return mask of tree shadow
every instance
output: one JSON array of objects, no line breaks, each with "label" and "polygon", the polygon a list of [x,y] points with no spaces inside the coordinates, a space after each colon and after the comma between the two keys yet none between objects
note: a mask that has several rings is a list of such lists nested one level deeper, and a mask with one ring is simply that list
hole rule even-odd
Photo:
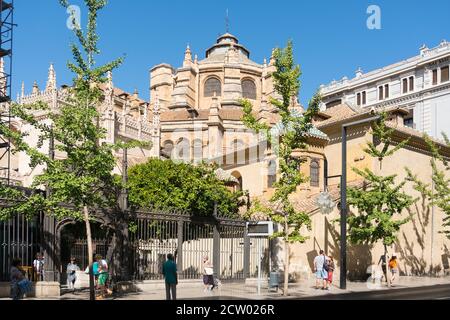
[{"label": "tree shadow", "polygon": [[[367,244],[353,244],[347,241],[347,278],[351,281],[367,281],[367,268],[374,264],[372,254],[373,245]],[[328,255],[333,257],[336,265],[337,266],[341,267],[340,258],[340,233],[337,227],[326,219],[326,234],[328,234],[332,237],[327,237]]]}]

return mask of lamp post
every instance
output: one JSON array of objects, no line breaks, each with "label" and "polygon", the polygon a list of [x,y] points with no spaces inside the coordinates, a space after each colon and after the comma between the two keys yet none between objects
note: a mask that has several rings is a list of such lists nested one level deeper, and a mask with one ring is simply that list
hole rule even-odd
[{"label": "lamp post", "polygon": [[353,122],[342,125],[342,166],[341,187],[341,215],[340,224],[341,232],[340,255],[340,262],[341,266],[340,271],[340,288],[344,290],[346,289],[347,279],[346,280],[347,274],[347,216],[348,212],[347,203],[347,129],[351,127],[376,121],[380,119],[380,116],[375,116],[373,117]]}]

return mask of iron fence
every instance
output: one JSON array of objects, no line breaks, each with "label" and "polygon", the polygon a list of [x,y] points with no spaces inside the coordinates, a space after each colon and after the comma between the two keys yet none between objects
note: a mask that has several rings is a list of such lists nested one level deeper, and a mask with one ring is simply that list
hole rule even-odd
[{"label": "iron fence", "polygon": [[40,228],[42,216],[37,216],[29,220],[26,217],[17,215],[8,221],[0,222],[0,281],[9,281],[10,270],[13,259],[21,259],[24,269],[32,269],[34,259],[37,253],[41,251],[42,229]]}]

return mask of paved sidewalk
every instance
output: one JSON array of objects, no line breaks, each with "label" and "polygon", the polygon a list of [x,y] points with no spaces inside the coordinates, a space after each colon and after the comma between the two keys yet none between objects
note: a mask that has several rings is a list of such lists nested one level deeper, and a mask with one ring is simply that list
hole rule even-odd
[{"label": "paved sidewalk", "polygon": [[[186,286],[180,286],[177,291],[177,298],[180,300],[265,300],[284,299],[281,289],[277,292],[273,291],[269,292],[267,288],[267,282],[262,286],[260,295],[257,294],[257,289],[256,284],[232,283],[225,283],[218,289],[216,289],[212,292],[204,292],[204,288],[200,279],[198,285]],[[315,289],[315,279],[301,281],[297,283],[293,283],[289,285],[289,298],[320,298],[327,299],[326,296],[346,293],[371,292],[387,289],[386,283],[378,286],[371,283],[361,282],[347,282],[347,290],[342,290],[338,288],[339,284],[337,281],[328,291]],[[450,284],[450,277],[435,278],[425,277],[401,277],[391,290]],[[130,293],[115,296],[106,300],[165,300],[165,289],[155,289],[150,291]],[[89,300],[89,294],[87,290],[75,294],[67,293],[58,298],[47,299],[49,300]],[[31,298],[27,300],[40,300]],[[1,300],[10,300],[8,299],[0,299]]]},{"label": "paved sidewalk", "polygon": [[[225,283],[219,289],[215,289],[213,293],[207,292],[206,294],[200,281],[199,284],[191,287],[180,287],[177,291],[177,298],[180,300],[260,300],[283,299],[282,290],[269,292],[266,286],[261,288],[261,295],[257,295],[257,289],[256,285],[246,285],[243,283]],[[362,282],[347,282],[347,290],[338,289],[339,283],[334,284],[329,291],[315,289],[315,281],[312,279],[289,285],[289,296],[292,298],[312,298],[323,297],[325,300],[327,295],[331,295],[356,292],[370,292],[380,290],[387,289],[386,283],[379,286]],[[432,286],[450,283],[450,277],[437,278],[419,277],[401,277],[391,290],[429,286]],[[141,292],[131,293],[115,296],[112,300],[165,300],[165,290],[161,289],[156,289],[149,292]],[[66,294],[61,297],[61,300],[88,299],[87,291],[75,295],[71,294]]]}]

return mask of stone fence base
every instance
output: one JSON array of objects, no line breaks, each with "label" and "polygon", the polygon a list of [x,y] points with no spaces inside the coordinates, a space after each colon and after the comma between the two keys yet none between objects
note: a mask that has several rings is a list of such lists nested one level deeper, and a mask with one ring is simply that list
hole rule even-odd
[{"label": "stone fence base", "polygon": [[[27,297],[44,299],[47,298],[51,298],[60,297],[61,293],[60,288],[60,284],[57,282],[39,282],[33,284],[33,288],[31,293],[27,295]],[[0,282],[0,298],[10,298],[10,282]]]}]

